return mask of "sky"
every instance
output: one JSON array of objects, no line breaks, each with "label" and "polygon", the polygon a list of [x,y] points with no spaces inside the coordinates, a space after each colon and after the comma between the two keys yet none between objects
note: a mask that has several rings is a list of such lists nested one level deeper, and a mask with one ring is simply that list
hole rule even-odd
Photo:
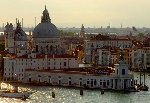
[{"label": "sky", "polygon": [[60,28],[63,27],[63,28],[68,27],[78,27],[80,28],[82,24],[86,27],[105,27],[109,25],[109,23],[111,27],[121,28],[121,22],[123,27],[130,27],[134,26],[138,28],[145,27],[150,27],[150,16],[149,12],[150,8],[150,0],[0,0],[0,13],[1,11],[0,20],[0,27],[1,27],[8,22],[15,24],[16,18],[17,18],[21,21],[22,17],[24,19],[23,26],[26,27],[35,27],[35,16],[36,18],[36,25],[40,22],[43,10],[44,10],[46,4],[47,9],[49,12],[52,23],[56,25],[56,26]]}]

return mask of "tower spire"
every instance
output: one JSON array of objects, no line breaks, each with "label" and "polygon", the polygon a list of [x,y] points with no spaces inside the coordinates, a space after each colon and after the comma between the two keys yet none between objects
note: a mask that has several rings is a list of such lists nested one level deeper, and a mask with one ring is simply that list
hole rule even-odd
[{"label": "tower spire", "polygon": [[45,11],[46,9],[46,4],[45,6]]}]

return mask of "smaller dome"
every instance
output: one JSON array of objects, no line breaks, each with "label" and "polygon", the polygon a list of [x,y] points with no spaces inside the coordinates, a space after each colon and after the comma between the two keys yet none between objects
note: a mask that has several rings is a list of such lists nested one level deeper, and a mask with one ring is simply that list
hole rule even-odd
[{"label": "smaller dome", "polygon": [[14,32],[15,34],[15,40],[22,41],[27,41],[27,36],[25,32],[23,31],[19,22],[20,21],[18,21],[16,29]]},{"label": "smaller dome", "polygon": [[22,30],[18,31],[15,31],[16,36],[15,40],[20,41],[27,41],[27,37],[25,32]]}]

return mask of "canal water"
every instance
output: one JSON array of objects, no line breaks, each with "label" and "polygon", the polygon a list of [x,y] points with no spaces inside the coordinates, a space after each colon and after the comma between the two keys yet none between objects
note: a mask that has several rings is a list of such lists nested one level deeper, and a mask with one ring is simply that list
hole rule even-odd
[{"label": "canal water", "polygon": [[[19,84],[19,89],[29,88],[31,90],[36,92],[31,95],[30,98],[25,101],[21,100],[22,99],[8,98],[4,98],[0,97],[0,103],[150,103],[150,91],[144,91],[127,93],[121,92],[107,91],[106,90],[104,94],[101,94],[100,90],[83,90],[83,96],[80,95],[80,89],[76,88],[70,88],[54,86],[33,86],[25,84]],[[149,77],[147,73],[146,75],[146,83],[150,88],[150,75]],[[139,73],[134,73],[135,79],[137,79],[139,82]],[[52,92],[55,92],[55,98],[52,98]],[[143,75],[142,78],[143,80]],[[13,83],[12,85],[14,85]]]}]

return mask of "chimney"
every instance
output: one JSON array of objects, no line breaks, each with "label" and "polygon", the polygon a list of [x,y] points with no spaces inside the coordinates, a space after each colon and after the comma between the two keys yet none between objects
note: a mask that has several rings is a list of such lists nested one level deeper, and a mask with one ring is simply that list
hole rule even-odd
[{"label": "chimney", "polygon": [[16,26],[17,24],[17,17],[16,19]]}]

